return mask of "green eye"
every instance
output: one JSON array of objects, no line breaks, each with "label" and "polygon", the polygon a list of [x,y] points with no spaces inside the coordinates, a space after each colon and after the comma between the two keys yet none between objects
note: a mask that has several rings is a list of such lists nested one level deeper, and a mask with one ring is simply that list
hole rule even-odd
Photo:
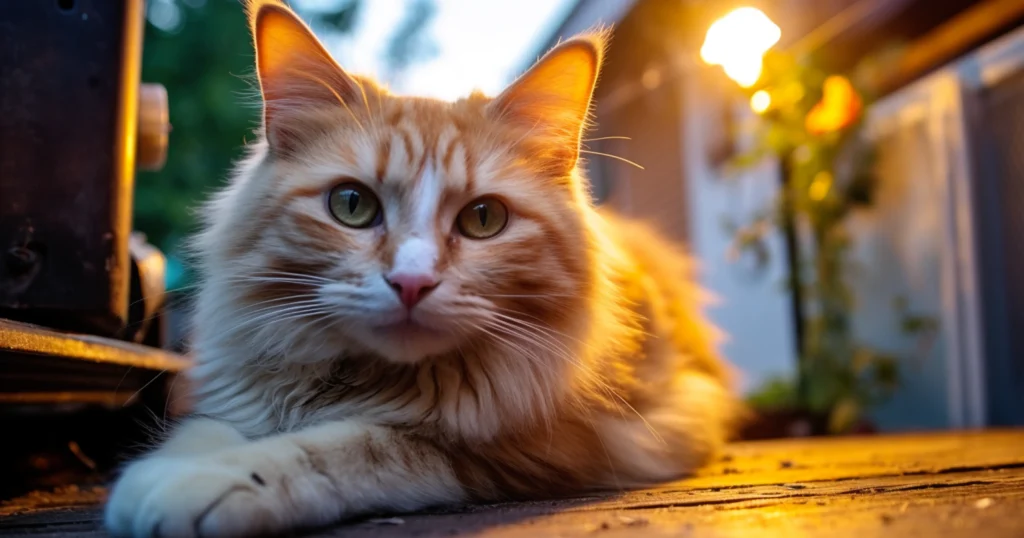
[{"label": "green eye", "polygon": [[334,188],[329,192],[328,207],[334,218],[344,225],[354,228],[362,228],[379,225],[382,220],[380,203],[377,197],[366,187],[357,183],[345,183]]},{"label": "green eye", "polygon": [[493,198],[481,198],[472,202],[461,210],[457,218],[457,225],[460,232],[467,237],[475,239],[485,239],[493,237],[502,231],[507,224],[509,215],[506,206],[498,200]]}]

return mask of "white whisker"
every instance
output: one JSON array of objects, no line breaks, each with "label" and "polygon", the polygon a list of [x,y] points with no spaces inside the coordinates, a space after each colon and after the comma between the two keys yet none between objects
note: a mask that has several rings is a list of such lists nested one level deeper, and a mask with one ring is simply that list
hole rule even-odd
[{"label": "white whisker", "polygon": [[581,149],[580,153],[588,154],[598,156],[602,156],[612,158],[633,166],[641,170],[644,170],[644,167],[634,162],[622,157],[612,154],[588,150]]},{"label": "white whisker", "polygon": [[590,142],[608,140],[624,140],[631,141],[632,138],[625,136],[606,136],[604,137],[593,138],[587,139],[582,139],[581,142]]}]

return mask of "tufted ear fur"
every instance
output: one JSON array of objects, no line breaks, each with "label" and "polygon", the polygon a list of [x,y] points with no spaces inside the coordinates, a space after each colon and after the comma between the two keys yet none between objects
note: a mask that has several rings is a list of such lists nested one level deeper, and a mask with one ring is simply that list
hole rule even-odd
[{"label": "tufted ear fur", "polygon": [[530,130],[533,135],[548,139],[552,146],[559,148],[552,156],[565,171],[575,166],[579,153],[580,138],[588,117],[592,95],[600,69],[606,38],[605,33],[597,32],[579,36],[558,45],[537,62],[533,67],[502,92],[490,105],[492,111],[504,121],[516,123]]},{"label": "tufted ear fur", "polygon": [[286,152],[298,145],[306,134],[316,131],[317,118],[325,107],[340,107],[349,108],[350,104],[363,102],[363,88],[357,80],[345,72],[333,59],[305,23],[289,8],[278,0],[248,0],[248,15],[254,41],[256,64],[264,105],[264,128],[271,151]]}]

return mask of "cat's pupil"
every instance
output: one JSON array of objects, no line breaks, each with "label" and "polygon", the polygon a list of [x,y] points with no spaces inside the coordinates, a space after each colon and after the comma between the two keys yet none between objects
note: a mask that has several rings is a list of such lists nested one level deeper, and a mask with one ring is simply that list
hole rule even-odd
[{"label": "cat's pupil", "polygon": [[358,192],[354,191],[348,191],[348,209],[350,214],[354,214],[356,209],[359,205],[360,200],[360,196]]},{"label": "cat's pupil", "polygon": [[487,206],[482,204],[476,208],[480,222],[482,228],[486,228],[487,220],[488,217]]}]

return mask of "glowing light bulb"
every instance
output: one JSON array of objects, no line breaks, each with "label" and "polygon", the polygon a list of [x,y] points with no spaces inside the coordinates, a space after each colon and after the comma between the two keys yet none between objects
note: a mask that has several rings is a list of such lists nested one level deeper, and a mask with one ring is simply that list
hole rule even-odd
[{"label": "glowing light bulb", "polygon": [[771,96],[766,90],[759,90],[751,96],[750,104],[753,111],[759,114],[762,114],[767,111],[771,104]]},{"label": "glowing light bulb", "polygon": [[781,38],[781,29],[760,10],[750,7],[745,7],[734,10],[712,24],[707,31],[706,37],[701,49],[701,58],[708,64],[722,66],[727,75],[743,87],[749,87],[756,83],[762,71],[762,58]]}]

